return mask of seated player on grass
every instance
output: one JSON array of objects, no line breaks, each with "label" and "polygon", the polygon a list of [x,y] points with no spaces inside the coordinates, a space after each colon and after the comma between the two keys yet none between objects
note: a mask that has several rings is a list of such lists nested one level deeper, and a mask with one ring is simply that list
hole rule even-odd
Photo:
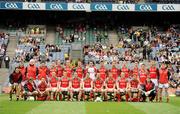
[{"label": "seated player on grass", "polygon": [[94,101],[97,97],[101,97],[101,100],[103,98],[104,94],[104,88],[103,90],[104,85],[103,81],[100,77],[100,74],[98,73],[93,85],[94,86],[93,91],[94,93],[93,97],[94,95]]},{"label": "seated player on grass", "polygon": [[24,100],[27,100],[28,97],[33,96],[35,101],[36,99],[36,97],[38,93],[36,90],[37,89],[36,86],[35,81],[34,83],[33,78],[29,78],[27,82],[25,83],[24,88],[23,97],[24,95]]},{"label": "seated player on grass", "polygon": [[140,92],[139,91],[139,82],[135,73],[132,78],[128,84],[127,86],[129,86],[126,88],[130,88],[128,90],[129,101],[139,101]]},{"label": "seated player on grass", "polygon": [[109,78],[108,76],[105,82],[105,100],[115,100],[116,93],[116,89],[115,86],[116,88],[116,83],[113,77],[112,78],[112,73],[109,73]]},{"label": "seated player on grass", "polygon": [[70,89],[71,87],[70,92],[70,99],[72,102],[75,95],[76,100],[80,101],[81,100],[82,90],[81,89],[82,85],[81,87],[82,82],[81,84],[81,79],[78,77],[76,72],[75,71],[74,76],[71,80],[71,84]]},{"label": "seated player on grass", "polygon": [[48,96],[47,87],[48,85],[45,78],[41,78],[41,80],[40,80],[38,85],[37,88],[38,95],[37,96],[37,100],[43,101],[46,100],[47,96]]},{"label": "seated player on grass", "polygon": [[145,102],[147,97],[150,99],[148,100],[152,102],[155,98],[156,94],[156,91],[155,84],[152,82],[150,77],[149,76],[146,80],[145,84],[144,84],[142,89],[140,89],[141,95],[140,101],[141,101]]},{"label": "seated player on grass", "polygon": [[88,73],[85,78],[84,78],[82,83],[84,84],[82,84],[83,90],[83,100],[89,100],[89,98],[92,102],[93,92],[93,81],[90,77]]},{"label": "seated player on grass", "polygon": [[67,72],[65,71],[64,70],[63,75],[60,79],[59,82],[60,86],[59,93],[60,94],[59,97],[60,100],[64,100],[68,99],[69,101],[69,97],[70,83],[70,79],[71,78],[67,77]]},{"label": "seated player on grass", "polygon": [[20,90],[20,86],[22,79],[22,75],[20,71],[19,67],[16,67],[14,71],[9,77],[10,87],[11,87],[10,92],[10,102],[12,99],[12,95],[15,91],[16,96],[17,100],[16,98],[17,102],[19,100]]},{"label": "seated player on grass", "polygon": [[[47,87],[48,95],[48,100],[58,100],[57,99],[58,85],[58,79],[56,75],[56,72],[52,72],[50,78],[49,76],[48,89]],[[53,95],[53,99],[52,98]]]},{"label": "seated player on grass", "polygon": [[126,74],[122,72],[121,75],[121,77],[117,80],[116,84],[117,90],[117,97],[118,99],[116,100],[120,101],[123,99],[121,98],[125,96],[126,100],[127,101],[128,101],[127,92],[128,92],[128,88],[127,83],[128,83],[128,79],[126,79],[125,75]]}]

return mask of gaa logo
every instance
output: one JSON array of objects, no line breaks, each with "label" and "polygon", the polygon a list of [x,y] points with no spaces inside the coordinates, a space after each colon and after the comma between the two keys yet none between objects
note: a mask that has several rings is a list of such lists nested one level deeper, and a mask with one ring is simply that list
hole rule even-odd
[{"label": "gaa logo", "polygon": [[18,9],[18,7],[16,3],[7,3],[9,2],[5,3],[5,8],[16,9]]},{"label": "gaa logo", "polygon": [[151,6],[152,5],[142,4],[144,5],[140,5],[139,8],[141,11],[152,11],[153,10]]},{"label": "gaa logo", "polygon": [[107,6],[103,4],[98,4],[94,6],[96,10],[105,11],[103,10],[108,10]]},{"label": "gaa logo", "polygon": [[130,9],[128,5],[119,5],[118,4],[117,9],[121,11],[129,10]]},{"label": "gaa logo", "polygon": [[80,10],[85,10],[85,8],[83,4],[75,4],[71,7],[73,7],[73,9]]},{"label": "gaa logo", "polygon": [[63,10],[63,8],[61,4],[51,4],[50,7],[50,9],[59,10]]},{"label": "gaa logo", "polygon": [[175,9],[173,5],[163,5],[162,8],[162,10],[167,11],[175,11]]},{"label": "gaa logo", "polygon": [[40,5],[38,4],[28,4],[27,8],[28,7],[30,9],[40,9]]}]

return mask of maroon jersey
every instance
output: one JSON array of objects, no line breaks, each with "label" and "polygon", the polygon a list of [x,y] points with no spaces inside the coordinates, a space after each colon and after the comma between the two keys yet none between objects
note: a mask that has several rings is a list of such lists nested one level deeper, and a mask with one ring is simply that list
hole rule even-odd
[{"label": "maroon jersey", "polygon": [[57,78],[57,77],[52,76],[50,79],[50,83],[51,87],[57,87],[57,81],[58,83]]},{"label": "maroon jersey", "polygon": [[77,78],[72,79],[72,88],[76,88],[74,89],[80,88],[81,80],[80,79],[76,77]]},{"label": "maroon jersey", "polygon": [[126,88],[127,84],[127,82],[126,78],[121,78],[120,80],[119,78],[118,85],[119,83],[119,88],[123,89]]},{"label": "maroon jersey", "polygon": [[115,68],[113,68],[109,71],[111,72],[114,79],[115,80],[116,80],[119,74],[119,70],[118,69],[114,67]]},{"label": "maroon jersey", "polygon": [[96,79],[94,82],[95,87],[99,89],[102,88],[103,84],[103,81],[100,79]]},{"label": "maroon jersey", "polygon": [[110,78],[106,80],[107,88],[113,88],[115,84],[115,80],[112,78]]},{"label": "maroon jersey", "polygon": [[154,83],[152,82],[148,83],[146,83],[145,86],[145,90],[148,91],[152,90],[154,87]]},{"label": "maroon jersey", "polygon": [[64,68],[61,66],[57,66],[57,77],[62,77],[63,75]]},{"label": "maroon jersey", "polygon": [[149,72],[150,78],[153,79],[157,79],[157,75],[158,77],[157,72],[157,68],[155,67],[150,67]]},{"label": "maroon jersey", "polygon": [[25,91],[31,92],[35,91],[36,87],[34,82],[30,83],[29,81],[27,82],[26,83],[24,86]]},{"label": "maroon jersey", "polygon": [[22,79],[22,75],[20,71],[19,73],[14,72],[10,75],[9,80],[11,84],[16,83],[21,83]]},{"label": "maroon jersey", "polygon": [[69,86],[69,82],[70,82],[68,77],[63,76],[63,78],[62,76],[60,83],[61,81],[61,85],[60,86],[64,88],[70,87]]},{"label": "maroon jersey", "polygon": [[40,82],[40,84],[38,86],[39,91],[43,92],[44,91],[45,91],[47,87],[47,83],[45,82]]},{"label": "maroon jersey", "polygon": [[104,82],[106,80],[107,74],[106,76],[107,71],[105,67],[101,67],[98,71],[100,73],[100,77]]},{"label": "maroon jersey", "polygon": [[65,71],[67,72],[67,76],[68,78],[72,78],[72,69],[73,68],[66,66],[64,70]]},{"label": "maroon jersey", "polygon": [[140,83],[144,84],[146,82],[147,76],[147,71],[143,69],[142,70],[141,68],[139,77]]},{"label": "maroon jersey", "polygon": [[168,70],[166,69],[160,69],[159,72],[159,83],[163,84],[168,83]]},{"label": "maroon jersey", "polygon": [[122,67],[121,72],[123,72],[124,73],[126,78],[130,77],[129,76],[129,69],[125,67]]},{"label": "maroon jersey", "polygon": [[84,81],[84,88],[93,88],[91,87],[92,79],[91,78],[86,78]]},{"label": "maroon jersey", "polygon": [[138,88],[138,84],[140,83],[136,80],[131,80],[130,83],[131,87],[134,88]]},{"label": "maroon jersey", "polygon": [[77,67],[76,72],[78,77],[81,79],[84,77],[84,71],[82,67]]}]

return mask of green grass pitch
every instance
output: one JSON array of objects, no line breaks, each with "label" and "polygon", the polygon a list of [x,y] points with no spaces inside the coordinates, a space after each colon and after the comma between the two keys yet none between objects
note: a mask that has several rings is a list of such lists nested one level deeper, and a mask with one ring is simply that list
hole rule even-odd
[{"label": "green grass pitch", "polygon": [[148,103],[150,102],[142,103],[133,103],[123,102],[119,103],[115,102],[70,102],[50,101],[44,101],[46,102],[38,101],[18,101],[18,102],[14,100],[13,101],[9,101],[7,95],[0,95],[0,114],[180,114],[180,97],[171,97],[170,99],[170,103]]}]

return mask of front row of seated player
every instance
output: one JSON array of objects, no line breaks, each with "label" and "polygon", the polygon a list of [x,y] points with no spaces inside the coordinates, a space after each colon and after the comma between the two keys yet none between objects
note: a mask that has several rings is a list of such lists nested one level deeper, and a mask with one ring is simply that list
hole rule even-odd
[{"label": "front row of seated player", "polygon": [[[80,79],[77,75],[77,73],[74,73],[74,75],[72,79],[68,78],[67,73],[68,72],[64,72],[62,77],[57,77],[55,72],[52,72],[51,76],[47,77],[47,79],[43,78],[39,80],[34,80],[30,78],[22,84],[21,81],[22,81],[22,77],[18,67],[16,67],[14,72],[10,77],[11,88],[10,95],[10,100],[12,100],[12,96],[13,92],[15,92],[17,97],[17,100],[19,100],[19,96],[25,100],[27,100],[27,98],[32,97],[36,100],[65,100],[72,101],[75,99],[78,101],[84,100],[82,101],[88,100],[93,101],[98,97],[105,101],[113,100],[114,101],[120,101],[124,100],[129,101],[146,101],[146,97],[149,97],[149,101],[153,101],[156,95],[155,87],[150,78],[147,78],[145,83],[144,84],[140,84],[136,75],[134,75],[130,78],[126,78],[124,73],[121,73],[121,76],[116,80],[115,81],[113,77],[111,72],[105,81],[102,80],[98,73],[95,80],[92,80],[88,73],[84,79]],[[12,78],[15,77],[15,79]]]}]

